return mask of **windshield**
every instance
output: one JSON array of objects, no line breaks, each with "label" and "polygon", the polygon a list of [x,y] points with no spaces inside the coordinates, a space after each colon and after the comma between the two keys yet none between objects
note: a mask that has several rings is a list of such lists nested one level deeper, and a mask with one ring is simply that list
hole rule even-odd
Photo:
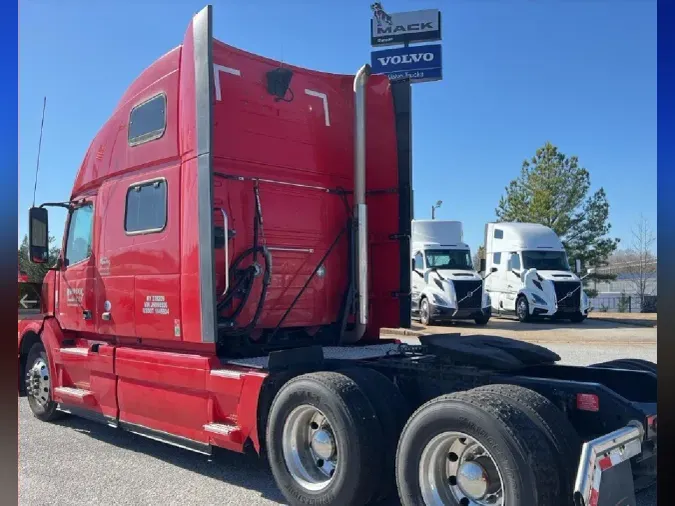
[{"label": "windshield", "polygon": [[429,268],[465,270],[473,270],[472,260],[469,250],[428,250],[425,252],[428,269]]},{"label": "windshield", "polygon": [[523,267],[526,269],[549,270],[570,271],[570,269],[565,252],[541,251],[523,251],[522,253]]}]

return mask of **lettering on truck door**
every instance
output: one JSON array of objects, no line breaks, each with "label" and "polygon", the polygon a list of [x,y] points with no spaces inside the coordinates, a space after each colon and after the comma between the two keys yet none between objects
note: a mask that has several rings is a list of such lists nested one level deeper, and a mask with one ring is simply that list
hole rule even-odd
[{"label": "lettering on truck door", "polygon": [[94,240],[94,213],[95,197],[88,197],[83,203],[70,212],[66,237],[64,241],[65,246],[59,286],[59,305],[57,309],[62,327],[69,330],[84,332],[94,332],[96,328],[95,298],[96,294],[95,257],[93,250]]}]

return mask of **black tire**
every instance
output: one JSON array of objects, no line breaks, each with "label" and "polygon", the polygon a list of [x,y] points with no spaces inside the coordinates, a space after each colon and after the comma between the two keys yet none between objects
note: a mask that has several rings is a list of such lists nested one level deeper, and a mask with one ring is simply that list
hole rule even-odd
[{"label": "black tire", "polygon": [[420,302],[420,311],[419,309],[420,323],[426,326],[433,325],[433,320],[431,316],[431,310],[429,302],[427,298],[423,297]]},{"label": "black tire", "polygon": [[564,497],[569,498],[569,504],[572,505],[574,483],[581,453],[582,441],[578,434],[566,416],[552,403],[545,397],[529,389],[515,385],[501,384],[496,384],[476,388],[472,391],[491,392],[505,397],[518,405],[547,436],[552,447],[553,453],[558,461],[558,473],[561,478]]},{"label": "black tire", "polygon": [[410,414],[410,410],[407,402],[396,386],[384,375],[372,369],[357,367],[338,371],[355,381],[363,391],[373,407],[376,414],[383,439],[382,451],[378,452],[381,457],[379,464],[383,470],[383,477],[375,493],[375,499],[383,500],[391,496],[396,491],[395,480],[395,462],[397,445],[401,433]]},{"label": "black tire", "polygon": [[526,323],[530,321],[529,304],[526,297],[521,295],[517,298],[516,305],[516,313],[518,320],[522,323]]},{"label": "black tire", "polygon": [[615,360],[609,361],[591,365],[591,367],[612,368],[651,372],[657,375],[657,365],[653,362],[641,359],[617,359]]},{"label": "black tire", "polygon": [[[266,434],[268,460],[277,485],[290,505],[325,505],[329,504],[363,506],[373,498],[375,489],[381,478],[381,468],[377,463],[378,452],[382,447],[382,439],[378,421],[371,403],[356,382],[344,375],[333,372],[316,372],[294,378],[282,387],[273,402],[270,412]],[[311,406],[321,411],[330,422],[334,434],[338,435],[335,445],[339,456],[338,465],[327,486],[316,492],[303,486],[293,476],[286,463],[283,448],[283,434],[286,421],[294,410],[301,406]]]},{"label": "black tire", "polygon": [[416,506],[425,504],[421,491],[419,467],[424,449],[431,440],[442,433],[450,431],[461,432],[476,440],[487,450],[500,471],[502,478],[504,504],[516,505],[561,506],[565,503],[561,496],[561,488],[554,457],[546,436],[516,404],[501,396],[487,392],[474,391],[445,395],[428,402],[418,409],[408,422],[402,433],[398,448],[396,465],[399,496],[403,506]]},{"label": "black tire", "polygon": [[571,323],[581,323],[586,320],[587,316],[587,315],[582,314],[581,312],[576,312],[578,313],[574,313],[570,318]]},{"label": "black tire", "polygon": [[487,325],[490,319],[490,316],[484,314],[474,319],[476,325],[483,326]]},{"label": "black tire", "polygon": [[50,378],[49,367],[49,362],[43,343],[39,342],[33,345],[28,354],[26,362],[26,385],[28,401],[31,410],[36,418],[46,422],[52,421],[61,417],[62,413],[57,410],[57,403],[52,400],[51,387],[47,388],[47,392],[41,391],[39,393],[37,388],[28,386],[29,381],[36,382],[36,373],[32,370],[37,363],[42,362],[43,366],[39,369],[46,371],[46,375],[41,375],[47,382]]}]

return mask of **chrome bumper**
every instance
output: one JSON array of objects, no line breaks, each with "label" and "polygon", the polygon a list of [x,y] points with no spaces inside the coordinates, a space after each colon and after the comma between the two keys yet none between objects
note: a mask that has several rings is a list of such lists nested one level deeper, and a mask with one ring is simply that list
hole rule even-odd
[{"label": "chrome bumper", "polygon": [[622,463],[642,453],[642,442],[644,438],[644,430],[641,424],[637,422],[585,443],[583,446],[575,484],[574,499],[576,506],[595,506],[599,503],[601,478],[603,473]]}]

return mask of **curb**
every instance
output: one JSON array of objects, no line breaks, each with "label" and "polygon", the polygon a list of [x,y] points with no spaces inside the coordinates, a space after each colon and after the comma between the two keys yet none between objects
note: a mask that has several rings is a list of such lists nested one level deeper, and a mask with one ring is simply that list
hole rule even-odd
[{"label": "curb", "polygon": [[631,326],[638,326],[648,328],[657,328],[657,320],[627,320],[612,318],[606,318],[594,316],[590,316],[588,319],[624,325]]},{"label": "curb", "polygon": [[[630,345],[631,346],[653,346],[657,344],[657,339],[632,340],[628,339],[604,339],[600,340],[596,339],[592,340],[568,339],[509,338],[511,339],[543,346],[547,345],[566,344],[601,346]],[[407,329],[395,329],[381,328],[381,337],[402,337],[415,338],[427,335],[424,332]]]}]

